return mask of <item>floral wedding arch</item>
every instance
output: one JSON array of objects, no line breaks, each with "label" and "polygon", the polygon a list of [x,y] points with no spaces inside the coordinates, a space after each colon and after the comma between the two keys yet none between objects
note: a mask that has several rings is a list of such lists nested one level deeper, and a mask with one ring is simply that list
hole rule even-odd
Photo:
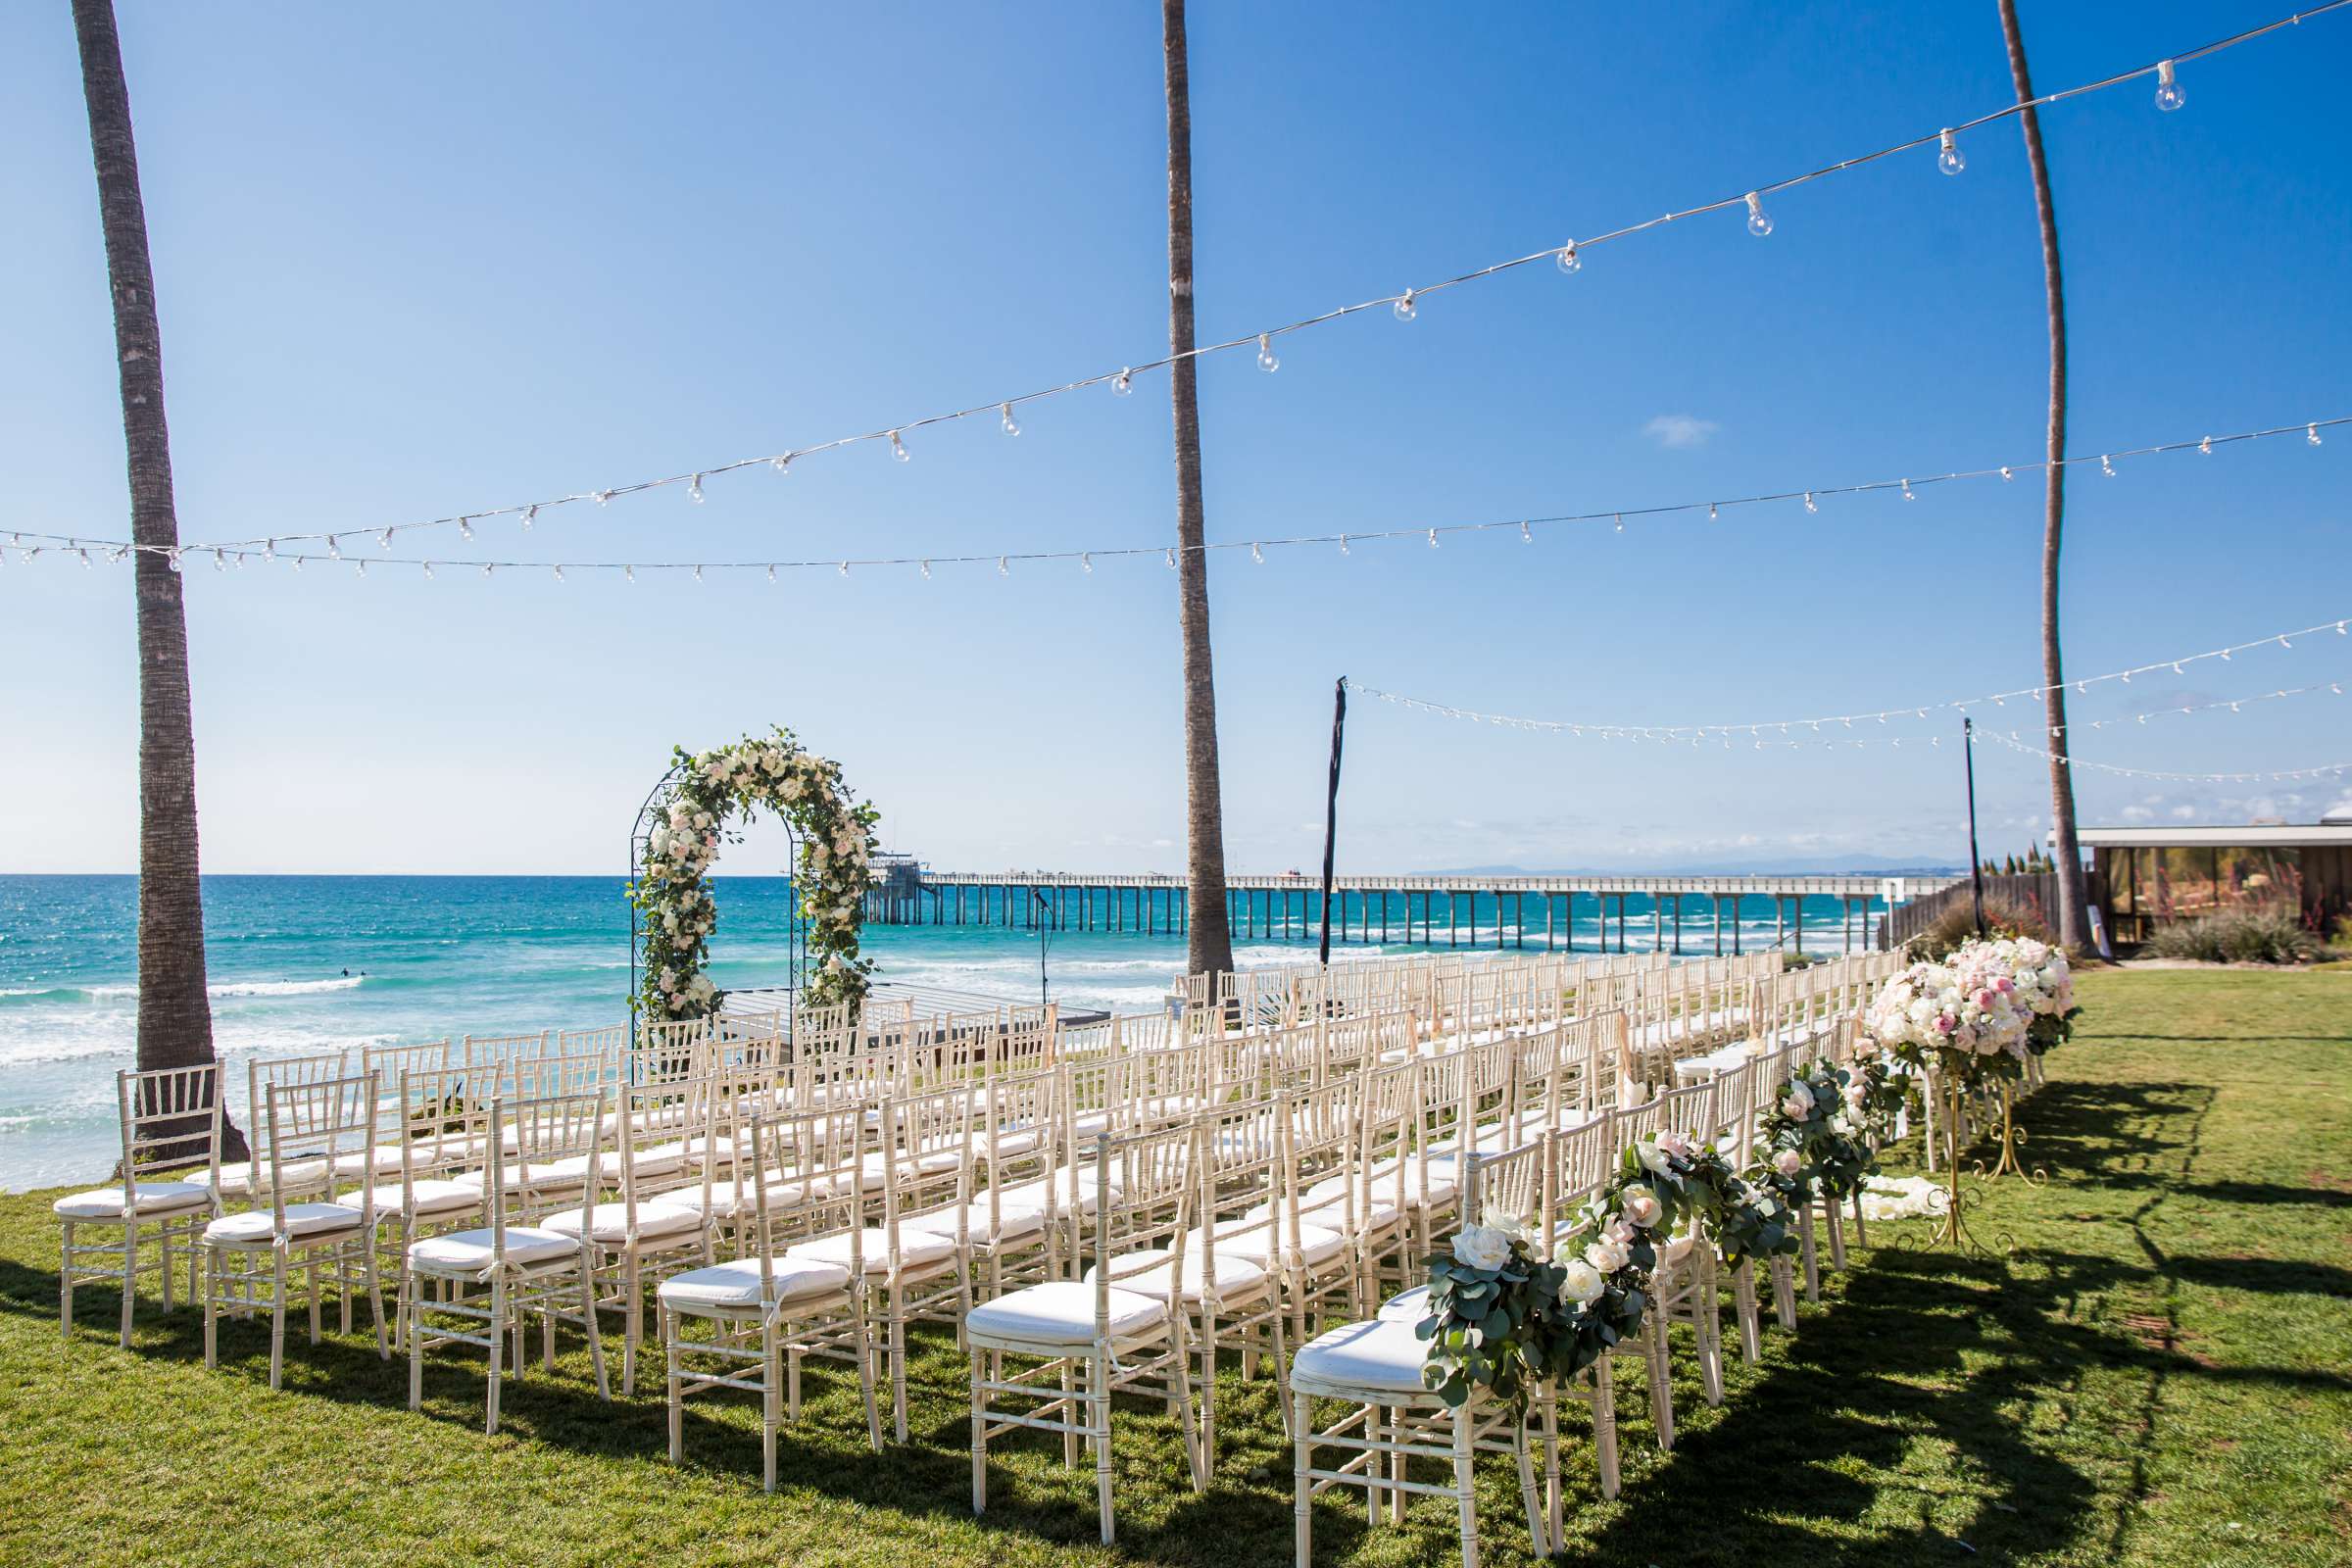
[{"label": "floral wedding arch", "polygon": [[737,824],[769,809],[791,826],[799,849],[793,887],[816,970],[801,999],[809,1005],[860,1001],[873,963],[859,956],[861,918],[878,813],[869,803],[851,804],[838,763],[811,754],[780,725],[768,734],[695,754],[678,747],[666,795],[651,808],[655,817],[627,892],[644,927],[644,955],[635,1005],[649,1021],[687,1020],[715,1013],[723,996],[704,970],[716,908],[707,880],[722,840],[739,836]]}]

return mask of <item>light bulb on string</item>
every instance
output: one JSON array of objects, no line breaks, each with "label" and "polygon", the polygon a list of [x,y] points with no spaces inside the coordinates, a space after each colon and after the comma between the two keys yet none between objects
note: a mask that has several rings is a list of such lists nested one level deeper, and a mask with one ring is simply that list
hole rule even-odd
[{"label": "light bulb on string", "polygon": [[275,542],[274,537],[266,541],[264,560],[272,562],[276,559]]},{"label": "light bulb on string", "polygon": [[2102,472],[2105,476],[2112,477],[2117,476],[2109,455],[2103,454],[2100,459]]},{"label": "light bulb on string", "polygon": [[2202,438],[2197,447],[2201,455],[2212,456],[2212,439],[2209,435]]},{"label": "light bulb on string", "polygon": [[2322,439],[2319,434],[2316,422],[2307,424],[2307,444],[2315,447],[2323,444]]},{"label": "light bulb on string", "polygon": [[1555,264],[1562,274],[1573,274],[1581,269],[1581,259],[1575,241],[1570,241],[1555,254]]},{"label": "light bulb on string", "polygon": [[1415,291],[1408,287],[1393,304],[1393,313],[1399,321],[1411,321],[1416,318]]},{"label": "light bulb on string", "polygon": [[893,456],[895,460],[903,463],[910,461],[910,455],[904,443],[899,430],[893,429],[889,434]]},{"label": "light bulb on string", "polygon": [[394,528],[387,527],[379,534],[379,547],[387,551],[391,549],[393,541]]},{"label": "light bulb on string", "polygon": [[1080,556],[1080,564],[1083,573],[1091,575],[1095,571],[1090,553],[1082,552]]},{"label": "light bulb on string", "polygon": [[2008,466],[2002,466],[1999,470],[1999,475],[2004,482],[2011,482],[2014,477],[2013,469]]},{"label": "light bulb on string", "polygon": [[1253,564],[1262,565],[1265,562],[1261,544],[1253,541],[1250,546],[1251,559]]},{"label": "light bulb on string", "polygon": [[1271,373],[1279,369],[1281,361],[1273,352],[1270,345],[1270,333],[1260,333],[1258,339],[1258,351],[1256,362],[1261,370]]},{"label": "light bulb on string", "polygon": [[1013,416],[1010,401],[1000,403],[1001,425],[1005,434],[1017,437],[1021,432],[1021,427]]},{"label": "light bulb on string", "polygon": [[1440,548],[1438,530],[1432,526],[1427,533],[1427,540],[1429,547],[1434,550]]},{"label": "light bulb on string", "polygon": [[1164,559],[1166,567],[1171,571],[1176,570],[1178,566],[1175,550],[1171,547],[1166,550]]},{"label": "light bulb on string", "polygon": [[434,577],[433,564],[429,560],[422,563],[422,574],[428,580]]},{"label": "light bulb on string", "polygon": [[1772,233],[1774,225],[1772,220],[1762,209],[1759,192],[1751,191],[1744,198],[1748,213],[1746,226],[1749,233],[1758,238],[1767,237]]},{"label": "light bulb on string", "polygon": [[2154,99],[2160,111],[2171,112],[2181,108],[2185,102],[2185,93],[2176,79],[2175,61],[2168,60],[2158,63],[2156,70],[2158,84]]},{"label": "light bulb on string", "polygon": [[920,563],[921,577],[925,580],[930,580],[932,576],[931,564],[927,559]]},{"label": "light bulb on string", "polygon": [[766,579],[771,585],[777,581],[777,570],[775,564],[771,563],[766,565]]},{"label": "light bulb on string", "polygon": [[76,547],[76,554],[83,568],[88,569],[92,564],[86,547]]},{"label": "light bulb on string", "polygon": [[1523,520],[1519,525],[1523,544],[1533,544],[1532,534],[1529,523]]},{"label": "light bulb on string", "polygon": [[693,575],[694,579],[697,583],[701,583],[704,579],[703,567],[698,563],[693,569]]},{"label": "light bulb on string", "polygon": [[553,568],[554,580],[560,583],[565,581],[564,571],[561,564],[557,564]]},{"label": "light bulb on string", "polygon": [[1115,395],[1125,396],[1132,392],[1132,368],[1123,368],[1112,378],[1111,389]]},{"label": "light bulb on string", "polygon": [[633,584],[636,580],[633,565],[624,565],[624,577],[628,582]]},{"label": "light bulb on string", "polygon": [[697,473],[692,476],[688,491],[689,500],[700,505],[706,500],[703,484],[704,474]]},{"label": "light bulb on string", "polygon": [[1957,145],[1955,132],[1947,127],[1940,132],[1937,166],[1945,175],[1956,175],[1962,172],[1966,166],[1966,158]]},{"label": "light bulb on string", "polygon": [[530,530],[535,520],[539,508],[538,504],[534,503],[525,508],[519,518],[521,529],[526,532]]},{"label": "light bulb on string", "polygon": [[1803,502],[1806,511],[1810,514],[1818,513],[1819,507],[1812,492],[1809,490],[1804,493]]},{"label": "light bulb on string", "polygon": [[297,554],[291,558],[295,572],[300,573],[303,569],[305,558]]},{"label": "light bulb on string", "polygon": [[1000,556],[997,561],[997,566],[1000,576],[1009,576],[1007,560],[1004,556]]},{"label": "light bulb on string", "polygon": [[355,562],[355,575],[364,578],[367,573],[367,562],[362,559]]},{"label": "light bulb on string", "polygon": [[1905,501],[1915,501],[1916,497],[1912,489],[1908,478],[1904,478],[1901,482],[1901,494]]},{"label": "light bulb on string", "polygon": [[1708,520],[1712,522],[1719,521],[1719,512],[1717,504],[1710,502],[1708,510]]},{"label": "light bulb on string", "polygon": [[770,466],[773,470],[780,475],[788,474],[793,454],[783,454],[770,459]]},{"label": "light bulb on string", "polygon": [[1614,515],[1614,532],[1621,534],[1625,531],[1624,519],[1621,513]]},{"label": "light bulb on string", "polygon": [[474,532],[469,517],[463,517],[459,519],[462,539],[470,542],[474,537]]},{"label": "light bulb on string", "polygon": [[1339,551],[1344,557],[1351,554],[1348,536],[1343,533],[1338,539]]},{"label": "light bulb on string", "polygon": [[850,566],[848,562],[845,560],[838,564],[839,574],[846,579],[850,574]]},{"label": "light bulb on string", "polygon": [[[483,563],[483,575],[487,578],[494,575],[495,566],[495,563]],[[299,570],[299,560],[296,566]]]},{"label": "light bulb on string", "polygon": [[610,489],[605,489],[594,492],[594,498],[600,506],[608,506],[615,493]]}]

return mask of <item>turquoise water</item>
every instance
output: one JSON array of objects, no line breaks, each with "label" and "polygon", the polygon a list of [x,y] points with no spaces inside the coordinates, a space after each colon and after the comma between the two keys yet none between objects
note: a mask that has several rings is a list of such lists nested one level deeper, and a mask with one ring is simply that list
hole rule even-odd
[{"label": "turquoise water", "polygon": [[[206,877],[208,961],[217,1047],[230,1070],[232,1108],[242,1108],[243,1058],[362,1045],[616,1023],[627,1018],[628,912],[616,877]],[[102,1179],[117,1154],[112,1074],[132,1063],[135,1038],[135,878],[0,875],[0,1189]],[[1038,997],[1038,936],[1025,928],[869,925],[866,944],[882,978],[1025,1002]],[[1055,1001],[1126,1011],[1156,1010],[1185,959],[1182,938],[1066,929],[1052,934],[1047,975]],[[791,892],[783,878],[720,877],[712,977],[727,989],[783,983]],[[1236,932],[1237,963],[1250,968],[1311,956],[1315,933],[1295,911],[1292,941]],[[1807,906],[1808,948],[1838,945],[1839,906],[1831,898]],[[1769,899],[1756,899],[1742,911],[1742,945],[1768,946],[1777,932]],[[1494,900],[1463,907],[1463,945],[1495,943]],[[1686,901],[1685,951],[1711,952],[1714,928],[1698,901]],[[1572,932],[1578,951],[1597,948],[1597,908],[1579,899]],[[1407,951],[1398,900],[1390,943],[1335,949],[1335,956]],[[1624,931],[1634,952],[1649,944],[1648,907],[1635,899]],[[1529,946],[1543,944],[1542,908],[1531,901]],[[1434,931],[1441,951],[1448,934],[1442,903]]]}]

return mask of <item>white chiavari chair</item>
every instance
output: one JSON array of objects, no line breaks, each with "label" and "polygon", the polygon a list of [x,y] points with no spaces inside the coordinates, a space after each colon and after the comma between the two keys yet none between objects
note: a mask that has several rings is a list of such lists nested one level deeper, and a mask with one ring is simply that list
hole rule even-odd
[{"label": "white chiavari chair", "polygon": [[[1478,1396],[1450,1408],[1421,1382],[1429,1346],[1415,1328],[1426,1307],[1426,1290],[1400,1296],[1373,1318],[1330,1330],[1300,1348],[1291,1366],[1295,1544],[1298,1568],[1311,1568],[1314,1497],[1335,1486],[1363,1490],[1368,1522],[1379,1523],[1384,1495],[1399,1521],[1406,1494],[1447,1495],[1457,1506],[1462,1563],[1475,1568],[1480,1558],[1473,1466],[1478,1452],[1509,1453],[1517,1471],[1525,1519],[1536,1556],[1548,1555],[1552,1544],[1535,1475],[1526,1415]],[[1463,1223],[1477,1223],[1482,1212],[1535,1225],[1540,1235],[1549,1223],[1542,1213],[1548,1137],[1511,1149],[1465,1154]],[[1410,1479],[1408,1467],[1414,1458],[1448,1465],[1450,1486]],[[1313,1401],[1318,1397],[1343,1401],[1348,1412],[1327,1428],[1315,1424]],[[1319,1466],[1317,1453],[1327,1448],[1348,1457]],[[1494,1203],[1491,1211],[1480,1208],[1482,1194]]]},{"label": "white chiavari chair", "polygon": [[[751,1249],[729,1261],[672,1274],[657,1288],[664,1354],[670,1462],[682,1461],[684,1400],[695,1395],[721,1388],[756,1393],[760,1396],[764,1491],[775,1490],[777,1432],[780,1418],[798,1422],[803,1359],[845,1342],[854,1346],[870,1449],[881,1450],[881,1433],[871,1357],[864,1353],[866,1292],[856,1282],[861,1273],[858,1193],[861,1185],[855,1111],[751,1114],[737,1102],[746,1153],[737,1178],[749,1191]],[[836,1216],[850,1239],[850,1254],[839,1263],[774,1255],[763,1240],[781,1229]],[[687,1332],[694,1325],[708,1325],[708,1338]]]},{"label": "white chiavari chair", "polygon": [[[370,1204],[379,1222],[379,1250],[388,1258],[397,1283],[411,1246],[424,1236],[477,1219],[484,1211],[481,1185],[459,1177],[482,1157],[487,1105],[468,1094],[466,1068],[449,1065],[444,1052],[441,1066],[404,1069],[392,1102],[401,1113],[390,1134],[397,1177],[388,1181],[380,1178],[337,1195],[335,1201],[348,1206]],[[394,1347],[406,1348],[405,1309],[394,1321]],[[378,1105],[387,1102],[379,1084]]]},{"label": "white chiavari chair", "polygon": [[[199,1237],[205,1225],[220,1214],[220,1157],[223,1110],[219,1064],[210,1062],[191,1067],[117,1072],[116,1096],[122,1155],[119,1185],[56,1199],[51,1207],[61,1226],[60,1333],[71,1337],[75,1287],[113,1280],[120,1285],[120,1344],[129,1349],[137,1277],[151,1267],[158,1272],[165,1309],[172,1304],[174,1244],[188,1256],[188,1297],[198,1298]],[[157,1246],[157,1262],[142,1266],[138,1250],[151,1234]],[[77,1233],[92,1228],[113,1239],[93,1243],[77,1239]],[[177,1180],[142,1179],[148,1172],[180,1171]]]},{"label": "white chiavari chair", "polygon": [[[425,1351],[442,1345],[460,1343],[482,1347],[488,1353],[486,1432],[496,1434],[503,1380],[522,1372],[524,1329],[534,1314],[542,1320],[546,1360],[552,1365],[557,1322],[572,1322],[586,1334],[600,1397],[610,1397],[591,1269],[580,1239],[549,1228],[543,1221],[567,1207],[578,1212],[585,1230],[600,1181],[612,1095],[602,1087],[588,1092],[489,1102],[486,1115],[493,1128],[506,1127],[515,1147],[510,1156],[506,1137],[494,1131],[484,1139],[489,1163],[480,1186],[487,1196],[489,1225],[428,1237],[411,1246],[404,1270],[402,1314],[409,1326],[410,1409],[421,1408]],[[582,1175],[544,1182],[535,1174],[558,1161],[584,1160]],[[448,1295],[435,1298],[426,1286],[444,1287]],[[511,1365],[505,1348],[511,1335],[514,1347]]]},{"label": "white chiavari chair", "polygon": [[329,1287],[339,1296],[340,1332],[350,1333],[353,1294],[364,1289],[371,1308],[379,1356],[389,1360],[390,1349],[377,1262],[378,1223],[372,1187],[362,1188],[358,1204],[324,1201],[289,1201],[291,1165],[331,1171],[339,1157],[357,1149],[364,1156],[359,1169],[370,1170],[377,1124],[378,1083],[370,1075],[267,1086],[261,1121],[270,1151],[265,1181],[269,1205],[212,1219],[203,1232],[206,1366],[218,1366],[219,1318],[224,1309],[242,1316],[267,1308],[271,1318],[269,1387],[281,1387],[286,1314],[297,1275],[307,1288],[310,1344],[320,1340],[322,1299]]},{"label": "white chiavari chair", "polygon": [[[1183,1122],[1094,1143],[1095,1189],[1121,1191],[1122,1201],[1099,1205],[1092,1216],[1092,1267],[1083,1280],[1048,1281],[1001,1296],[964,1313],[963,1334],[970,1362],[973,1512],[987,1509],[987,1446],[992,1436],[1017,1428],[1059,1432],[1068,1463],[1081,1440],[1094,1450],[1101,1540],[1107,1545],[1115,1541],[1110,1448],[1113,1393],[1127,1390],[1157,1395],[1177,1406],[1192,1485],[1200,1493],[1208,1481],[1196,1424],[1183,1282],[1193,1273],[1187,1261],[1196,1128]],[[1006,1372],[1006,1355],[1032,1364]]]}]

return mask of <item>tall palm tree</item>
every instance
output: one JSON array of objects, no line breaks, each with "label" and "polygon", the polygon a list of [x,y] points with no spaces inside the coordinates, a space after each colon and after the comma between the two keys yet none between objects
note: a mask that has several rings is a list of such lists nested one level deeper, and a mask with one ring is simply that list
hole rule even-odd
[{"label": "tall palm tree", "polygon": [[[138,941],[137,1063],[141,1070],[193,1065],[215,1060],[207,986],[198,852],[190,684],[182,582],[175,560],[178,541],[151,262],[125,79],[112,0],[73,0],[112,296],[130,497],[140,705],[140,840]],[[235,1154],[242,1158],[242,1140],[233,1127],[227,1133]]]},{"label": "tall palm tree", "polygon": [[1231,970],[1233,962],[1222,839],[1221,793],[1207,589],[1195,338],[1190,115],[1185,0],[1162,0],[1167,114],[1171,381],[1178,506],[1178,569],[1183,661],[1188,856],[1188,967],[1194,973]]},{"label": "tall palm tree", "polygon": [[2071,737],[2067,724],[2059,624],[2060,573],[2065,476],[2063,466],[2067,412],[2067,352],[2061,263],[2053,198],[2027,58],[2014,0],[1997,0],[2015,91],[2024,108],[2019,117],[2028,155],[2040,230],[2050,346],[2050,368],[2044,534],[2041,563],[2041,640],[2049,740],[2053,836],[2058,889],[2058,938],[2070,948],[2088,945],[2086,892],[2078,836],[2070,759]]}]

